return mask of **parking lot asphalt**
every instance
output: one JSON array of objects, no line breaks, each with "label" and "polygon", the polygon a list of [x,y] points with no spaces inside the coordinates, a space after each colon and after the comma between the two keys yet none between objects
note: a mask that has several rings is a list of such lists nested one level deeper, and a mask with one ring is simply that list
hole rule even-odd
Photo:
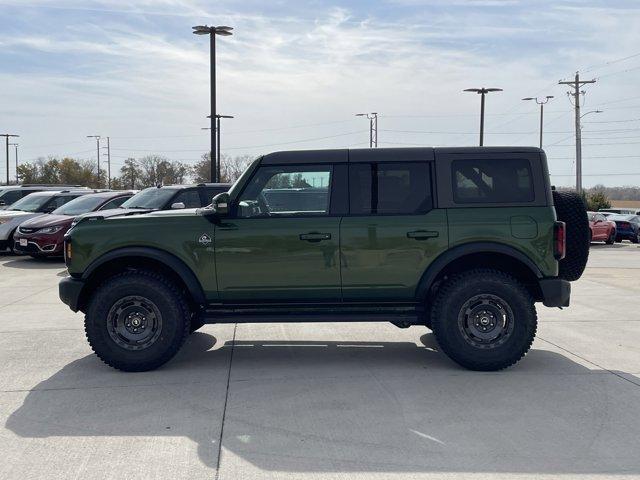
[{"label": "parking lot asphalt", "polygon": [[640,478],[640,248],[628,244],[610,246],[593,245],[586,275],[573,285],[572,307],[562,310],[539,307],[539,333],[531,352],[517,366],[495,374],[464,371],[439,352],[431,332],[423,327],[397,328],[389,324],[285,324],[207,326],[191,336],[176,358],[158,371],[134,374],[118,372],[102,364],[91,352],[84,336],[81,314],[74,314],[57,299],[57,282],[66,272],[61,262],[0,255],[0,479],[83,479],[404,478]]}]

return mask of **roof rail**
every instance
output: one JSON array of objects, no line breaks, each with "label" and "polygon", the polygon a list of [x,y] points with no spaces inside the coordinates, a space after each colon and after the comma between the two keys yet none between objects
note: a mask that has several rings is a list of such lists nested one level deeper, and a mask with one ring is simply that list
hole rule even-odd
[{"label": "roof rail", "polygon": [[71,187],[82,188],[86,188],[81,185],[69,184],[23,184],[18,186],[23,187]]}]

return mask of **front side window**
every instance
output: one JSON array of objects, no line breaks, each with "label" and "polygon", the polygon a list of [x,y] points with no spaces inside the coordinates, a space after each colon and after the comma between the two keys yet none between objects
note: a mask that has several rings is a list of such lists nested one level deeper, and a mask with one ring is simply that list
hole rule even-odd
[{"label": "front side window", "polygon": [[311,215],[327,215],[329,211],[329,195],[332,177],[332,167],[328,165],[292,165],[290,166],[268,166],[260,167],[249,183],[240,197],[238,203],[237,215],[242,218],[257,217],[302,216]]},{"label": "front side window", "polygon": [[4,192],[0,192],[0,205],[10,205],[22,198],[22,192],[18,190],[8,190]]},{"label": "front side window", "polygon": [[349,165],[349,192],[350,214],[355,215],[414,214],[425,213],[432,209],[432,205],[429,166],[426,162],[385,162],[380,163],[358,163]]},{"label": "front side window", "polygon": [[198,190],[194,189],[186,190],[181,192],[172,200],[172,204],[179,203],[183,203],[185,206],[185,208],[198,208],[202,206],[200,196]]},{"label": "front side window", "polygon": [[452,165],[452,173],[454,201],[461,204],[470,203],[519,203],[532,202],[534,198],[533,181],[529,162],[524,159],[471,159],[469,160],[453,160]]},{"label": "front side window", "polygon": [[37,212],[51,199],[53,195],[49,194],[44,195],[32,194],[34,195],[29,195],[16,202],[11,206],[9,210],[13,210],[29,212]]}]

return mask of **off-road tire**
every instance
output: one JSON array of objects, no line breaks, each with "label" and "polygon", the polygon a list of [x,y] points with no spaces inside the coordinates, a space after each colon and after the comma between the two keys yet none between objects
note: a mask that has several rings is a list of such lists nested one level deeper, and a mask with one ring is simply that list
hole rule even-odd
[{"label": "off-road tire", "polygon": [[585,205],[580,195],[573,192],[559,191],[553,190],[553,196],[554,204],[558,219],[566,224],[566,253],[565,258],[559,261],[559,277],[565,280],[572,281],[578,280],[581,276],[586,266],[588,259],[590,243],[590,231],[586,209]]},{"label": "off-road tire", "polygon": [[[134,372],[153,370],[164,364],[176,354],[184,342],[190,331],[190,312],[184,296],[172,282],[157,273],[143,271],[129,271],[110,277],[98,286],[91,296],[85,318],[85,332],[92,349],[103,362],[112,367],[123,371]],[[119,301],[130,296],[138,296],[147,300],[156,307],[161,317],[161,326],[156,340],[146,348],[134,351],[122,347],[114,340],[109,332],[110,321],[108,317],[114,305]]]},{"label": "off-road tire", "polygon": [[194,315],[191,319],[190,326],[190,333],[194,333],[195,332],[205,325],[205,322],[201,319]]},{"label": "off-road tire", "polygon": [[[478,371],[497,371],[515,364],[527,353],[534,339],[537,327],[537,316],[533,298],[524,286],[515,278],[503,272],[489,269],[474,269],[451,277],[438,291],[431,312],[431,318],[434,335],[443,351],[453,360],[465,368]],[[473,345],[466,339],[460,320],[464,315],[464,308],[471,299],[485,295],[494,296],[504,301],[512,314],[510,334],[493,347],[480,347]]]}]

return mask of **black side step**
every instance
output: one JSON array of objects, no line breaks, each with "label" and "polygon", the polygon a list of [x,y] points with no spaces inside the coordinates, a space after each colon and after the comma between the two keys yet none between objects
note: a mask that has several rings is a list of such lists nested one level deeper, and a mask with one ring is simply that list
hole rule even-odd
[{"label": "black side step", "polygon": [[205,323],[263,323],[328,322],[388,322],[411,325],[416,324],[424,324],[424,309],[421,305],[413,304],[387,304],[372,306],[368,304],[349,303],[345,304],[241,304],[234,305],[222,304],[211,304],[202,314]]}]

